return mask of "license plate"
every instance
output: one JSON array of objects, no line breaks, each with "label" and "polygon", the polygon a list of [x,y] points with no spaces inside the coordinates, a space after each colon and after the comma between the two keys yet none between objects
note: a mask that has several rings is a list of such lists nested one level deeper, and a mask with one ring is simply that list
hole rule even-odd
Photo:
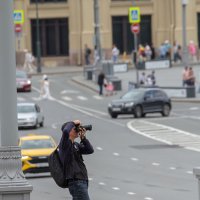
[{"label": "license plate", "polygon": [[114,108],[111,110],[116,111],[121,111],[121,108]]},{"label": "license plate", "polygon": [[47,163],[39,163],[35,166],[40,167],[49,167],[49,164]]}]

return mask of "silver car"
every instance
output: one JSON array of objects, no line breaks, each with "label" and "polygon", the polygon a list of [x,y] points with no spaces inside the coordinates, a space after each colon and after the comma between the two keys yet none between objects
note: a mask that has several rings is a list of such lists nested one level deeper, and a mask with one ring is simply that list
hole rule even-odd
[{"label": "silver car", "polygon": [[37,128],[38,126],[43,127],[44,125],[44,117],[39,106],[35,103],[17,103],[17,108],[18,126],[19,128],[24,127],[32,127]]}]

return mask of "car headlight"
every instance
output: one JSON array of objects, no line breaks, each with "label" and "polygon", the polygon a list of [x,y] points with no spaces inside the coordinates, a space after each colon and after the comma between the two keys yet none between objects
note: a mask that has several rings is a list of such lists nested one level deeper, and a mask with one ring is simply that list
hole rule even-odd
[{"label": "car headlight", "polygon": [[109,108],[112,107],[111,103],[109,103],[108,106]]},{"label": "car headlight", "polygon": [[125,105],[123,106],[128,107],[132,107],[134,104],[134,102],[128,102],[130,103],[125,103]]},{"label": "car headlight", "polygon": [[28,156],[22,156],[22,161],[29,160],[30,160],[32,159]]},{"label": "car headlight", "polygon": [[31,81],[29,80],[28,79],[27,84],[31,84]]}]

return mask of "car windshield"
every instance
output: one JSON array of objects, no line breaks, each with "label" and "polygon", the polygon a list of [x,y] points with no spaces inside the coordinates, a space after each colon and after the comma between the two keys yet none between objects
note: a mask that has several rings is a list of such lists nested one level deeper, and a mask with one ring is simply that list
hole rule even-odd
[{"label": "car windshield", "polygon": [[16,73],[16,77],[19,78],[27,78],[27,76],[25,72],[21,71],[17,71]]},{"label": "car windshield", "polygon": [[144,94],[144,92],[139,90],[133,90],[129,92],[122,96],[121,99],[126,100],[138,99],[139,98]]},{"label": "car windshield", "polygon": [[31,105],[18,105],[17,108],[17,112],[20,113],[28,113],[35,112],[35,107]]},{"label": "car windshield", "polygon": [[22,140],[21,143],[21,149],[40,149],[51,148],[55,148],[55,144],[53,143],[51,139],[37,139],[33,140]]}]

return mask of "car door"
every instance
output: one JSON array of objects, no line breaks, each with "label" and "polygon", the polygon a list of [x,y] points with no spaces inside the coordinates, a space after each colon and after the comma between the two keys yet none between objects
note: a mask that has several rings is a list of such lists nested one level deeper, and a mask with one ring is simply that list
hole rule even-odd
[{"label": "car door", "polygon": [[154,94],[155,108],[153,108],[157,111],[161,111],[163,106],[163,95],[162,91],[158,90],[156,90],[155,89]]},{"label": "car door", "polygon": [[154,110],[155,105],[156,107],[154,97],[153,90],[149,90],[145,92],[144,96],[143,107],[143,111],[146,112],[152,112],[150,111]]}]

